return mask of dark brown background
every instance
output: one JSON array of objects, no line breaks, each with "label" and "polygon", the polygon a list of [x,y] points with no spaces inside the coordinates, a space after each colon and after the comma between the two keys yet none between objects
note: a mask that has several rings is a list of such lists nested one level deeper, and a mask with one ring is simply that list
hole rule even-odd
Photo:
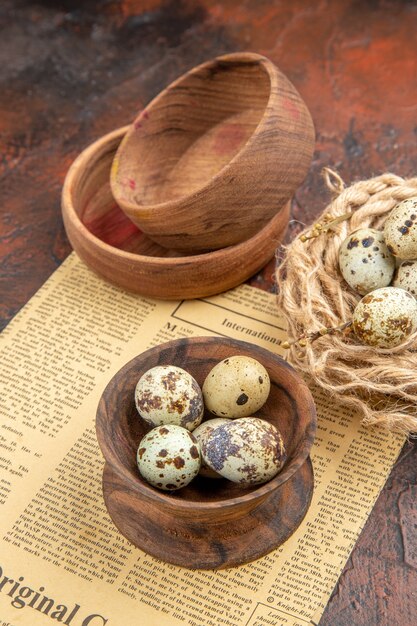
[{"label": "dark brown background", "polygon": [[[347,183],[389,170],[405,177],[417,174],[417,3],[409,0],[292,1],[238,0],[219,2],[208,0],[37,0],[2,0],[0,8],[0,42],[1,224],[0,322],[3,327],[70,252],[60,216],[60,191],[67,167],[83,147],[103,134],[130,121],[139,110],[170,81],[199,62],[228,51],[250,50],[266,54],[290,77],[308,104],[317,128],[316,152],[311,169],[294,202],[290,236],[322,210],[328,198],[319,172],[325,164],[337,169]],[[407,444],[346,566],[319,625],[324,626],[411,626],[417,623],[417,446]],[[273,261],[251,283],[272,290]]]}]

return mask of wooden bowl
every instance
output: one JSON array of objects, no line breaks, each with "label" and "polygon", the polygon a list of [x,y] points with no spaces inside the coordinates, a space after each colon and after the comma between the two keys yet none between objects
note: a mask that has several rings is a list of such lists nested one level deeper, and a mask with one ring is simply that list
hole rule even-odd
[{"label": "wooden bowl", "polygon": [[279,212],[253,237],[237,245],[213,252],[186,256],[159,246],[143,234],[120,209],[112,196],[109,181],[111,164],[118,146],[126,131],[127,127],[112,132],[92,144],[79,155],[69,170],[63,187],[62,200],[63,219],[68,237],[74,249],[87,265],[107,280],[123,288],[146,296],[167,299],[182,299],[202,297],[222,292],[241,283],[261,269],[274,254],[288,224],[289,208],[288,204]]},{"label": "wooden bowl", "polygon": [[[103,478],[104,499],[112,520],[124,536],[135,545],[157,558],[189,568],[222,568],[247,562],[263,555],[279,545],[291,535],[302,520],[309,506],[313,488],[313,477],[309,453],[314,439],[316,424],[315,406],[309,389],[293,368],[279,357],[252,344],[229,339],[200,337],[176,340],[150,349],[131,360],[109,382],[100,400],[96,418],[97,437],[106,462]],[[270,374],[271,390],[267,404],[255,414],[275,424],[282,434],[288,457],[282,471],[268,483],[247,489],[223,479],[207,479],[199,476],[183,489],[170,493],[159,491],[145,482],[138,473],[135,459],[138,445],[148,428],[135,410],[134,389],[139,378],[150,368],[160,364],[175,364],[189,371],[201,386],[210,369],[220,360],[236,354],[251,356],[261,362]]]},{"label": "wooden bowl", "polygon": [[308,109],[292,84],[267,58],[254,53],[236,53],[219,57],[197,67],[180,77],[157,96],[136,119],[119,147],[111,172],[111,185],[115,199],[128,216],[152,239],[164,247],[186,251],[201,251],[229,246],[248,239],[261,229],[288,201],[307,173],[314,149],[314,128]]}]

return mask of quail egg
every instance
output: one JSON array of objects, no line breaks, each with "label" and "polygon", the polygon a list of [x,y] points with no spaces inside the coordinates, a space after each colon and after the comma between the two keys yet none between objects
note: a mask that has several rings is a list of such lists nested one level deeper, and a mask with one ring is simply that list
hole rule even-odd
[{"label": "quail egg", "polygon": [[417,302],[413,296],[403,289],[394,287],[386,287],[374,291],[364,296],[356,306],[353,315],[353,328],[358,339],[366,344],[383,348],[391,348],[400,344],[408,338],[411,334],[417,330]]},{"label": "quail egg", "polygon": [[383,232],[369,228],[363,228],[353,232],[341,244],[339,252],[339,266],[343,277],[350,287],[360,295],[364,295],[375,289],[387,286],[390,284],[395,268],[395,260],[385,244]]},{"label": "quail egg", "polygon": [[399,267],[396,270],[392,286],[404,289],[410,293],[417,298],[417,259],[412,261],[403,261]]},{"label": "quail egg", "polygon": [[188,484],[198,474],[200,467],[200,447],[193,435],[186,429],[177,425],[157,426],[146,434],[140,442],[137,452],[137,463],[139,471],[143,478],[153,486],[163,490],[177,490]]},{"label": "quail egg", "polygon": [[[232,420],[225,418],[215,418],[206,421],[202,423],[193,431],[193,435],[202,449],[203,443],[207,438],[220,424],[228,423]],[[200,475],[209,478],[221,478],[223,477],[213,470],[208,466],[207,466],[202,457],[201,462]]]},{"label": "quail egg", "polygon": [[282,438],[279,432],[273,424],[258,418],[249,417],[242,419],[237,419],[218,426],[203,442],[201,451],[203,460],[209,467],[227,479],[245,486],[262,484],[273,478],[281,469],[286,459],[286,455]]},{"label": "quail egg", "polygon": [[385,240],[388,248],[394,256],[407,260],[417,259],[417,197],[400,202],[390,213],[385,222],[384,229]]},{"label": "quail egg", "polygon": [[270,379],[267,371],[264,366],[255,359],[241,355],[229,357],[218,363],[209,373],[205,380],[202,388],[204,400],[207,409],[214,415],[223,417],[236,418],[250,416],[262,407],[268,397],[270,389]]},{"label": "quail egg", "polygon": [[140,415],[150,426],[155,426],[167,424],[174,424],[184,427],[191,431],[201,422],[204,411],[204,404],[201,390],[195,379],[186,371],[179,367],[171,365],[161,365],[153,368],[144,373],[137,383],[135,391],[135,404]]}]

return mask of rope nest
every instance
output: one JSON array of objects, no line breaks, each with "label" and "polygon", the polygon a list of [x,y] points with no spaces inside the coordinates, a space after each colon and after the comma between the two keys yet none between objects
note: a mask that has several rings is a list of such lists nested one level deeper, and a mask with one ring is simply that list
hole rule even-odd
[{"label": "rope nest", "polygon": [[[338,263],[339,246],[352,231],[362,227],[381,229],[389,212],[400,201],[417,196],[417,177],[407,180],[392,174],[386,174],[345,187],[343,181],[337,174],[326,168],[324,174],[326,183],[334,198],[318,219],[318,223],[351,213],[350,218],[337,224],[314,238],[302,241],[299,237],[284,249],[285,254],[282,264],[277,268],[278,304],[287,319],[289,342],[316,334],[315,340],[291,345],[288,351],[288,361],[332,396],[337,403],[357,411],[365,424],[378,426],[408,434],[417,432],[417,334],[412,335],[407,341],[393,349],[376,348],[360,344],[352,332],[344,331],[320,335],[320,329],[340,326],[351,320],[353,311],[361,296],[353,292],[341,276]],[[302,234],[307,235],[311,229],[306,229]]]}]

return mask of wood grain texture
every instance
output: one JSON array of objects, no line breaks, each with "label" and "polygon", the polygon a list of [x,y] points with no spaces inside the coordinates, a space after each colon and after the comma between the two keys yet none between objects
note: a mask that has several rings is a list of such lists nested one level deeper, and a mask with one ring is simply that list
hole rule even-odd
[{"label": "wood grain texture", "polygon": [[[132,360],[117,373],[106,387],[98,407],[96,423],[98,440],[107,463],[104,479],[104,492],[106,504],[113,519],[120,531],[138,546],[158,558],[189,568],[220,568],[250,561],[268,552],[279,545],[298,527],[310,503],[313,486],[313,476],[310,461],[306,463],[316,430],[316,417],[313,399],[307,386],[291,367],[281,358],[251,344],[234,340],[202,337],[176,340],[150,349]],[[245,488],[224,479],[214,481],[199,476],[184,488],[171,494],[154,489],[140,477],[136,465],[136,453],[140,440],[150,429],[138,416],[134,402],[134,389],[139,378],[151,367],[170,364],[185,368],[201,386],[209,372],[220,360],[237,354],[251,356],[265,365],[271,379],[271,391],[267,402],[255,415],[274,424],[282,435],[288,457],[280,473],[269,482],[259,486]],[[213,417],[207,412],[204,419]]]},{"label": "wood grain texture", "polygon": [[246,240],[265,226],[288,201],[305,177],[311,163],[314,146],[314,127],[307,107],[289,80],[268,59],[257,54],[244,52],[224,55],[194,68],[163,90],[137,117],[119,146],[111,171],[111,187],[116,201],[133,222],[152,239],[167,248],[193,252],[223,248]]},{"label": "wood grain texture", "polygon": [[192,517],[186,522],[155,507],[147,506],[137,495],[134,489],[122,481],[119,475],[106,464],[103,476],[103,493],[106,506],[114,524],[129,541],[149,554],[164,561],[190,569],[220,569],[247,563],[261,557],[285,542],[295,531],[307,513],[313,492],[314,477],[311,462],[309,457],[297,472],[283,485],[274,491],[271,496],[252,510],[232,515],[223,522],[218,522],[210,528],[198,521],[194,521]]},{"label": "wood grain texture", "polygon": [[[347,182],[390,171],[409,178],[417,171],[415,88],[417,14],[414,2],[394,0],[283,1],[153,0],[70,1],[3,0],[0,5],[1,54],[0,77],[1,208],[0,213],[0,324],[3,328],[71,251],[60,216],[60,194],[66,171],[79,152],[96,138],[132,121],[138,112],[170,82],[195,65],[223,53],[249,49],[269,57],[289,78],[310,108],[317,132],[314,160],[306,179],[296,192],[287,239],[294,237],[303,223],[311,223],[329,201],[320,173],[323,166],[335,167]],[[415,533],[413,510],[400,495],[409,493],[417,481],[417,443],[407,444],[363,531],[320,622],[320,626],[409,626],[417,612],[417,568],[409,560],[403,544],[403,533]],[[273,290],[273,259],[249,283],[266,290]]]},{"label": "wood grain texture", "polygon": [[107,280],[125,289],[147,296],[166,299],[182,299],[202,297],[219,293],[240,284],[264,266],[274,254],[286,231],[289,213],[289,203],[282,207],[260,230],[247,240],[229,247],[196,255],[187,255],[167,249],[154,242],[142,233],[119,208],[112,195],[109,182],[110,167],[119,144],[126,131],[126,127],[106,135],[82,152],[71,167],[66,177],[62,194],[62,212],[67,235],[76,252],[90,267]]}]

